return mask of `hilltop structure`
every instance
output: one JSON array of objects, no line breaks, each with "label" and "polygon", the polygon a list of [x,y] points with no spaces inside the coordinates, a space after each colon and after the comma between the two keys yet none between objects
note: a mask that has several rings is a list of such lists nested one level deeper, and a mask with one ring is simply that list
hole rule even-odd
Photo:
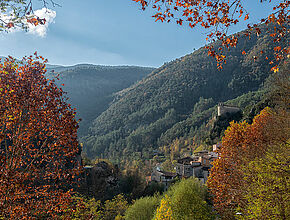
[{"label": "hilltop structure", "polygon": [[218,106],[218,116],[222,116],[228,113],[235,113],[241,111],[239,107],[235,106],[227,105],[223,103],[219,103]]}]

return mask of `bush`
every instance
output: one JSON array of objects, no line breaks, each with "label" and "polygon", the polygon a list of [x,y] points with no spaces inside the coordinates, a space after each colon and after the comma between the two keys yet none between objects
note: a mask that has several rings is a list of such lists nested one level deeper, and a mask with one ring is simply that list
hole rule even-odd
[{"label": "bush", "polygon": [[148,220],[153,218],[154,214],[154,213],[160,202],[160,198],[157,196],[153,196],[151,197],[144,197],[139,199],[135,201],[133,205],[130,206],[127,210],[125,214],[125,219],[128,220]]},{"label": "bush", "polygon": [[188,178],[190,179],[185,179],[174,185],[170,188],[168,192],[162,200],[160,205],[157,210],[155,217],[156,220],[165,219],[171,219],[178,220],[191,219],[210,220],[215,218],[211,207],[209,203],[208,194],[206,186],[201,183],[198,179],[192,178]]}]

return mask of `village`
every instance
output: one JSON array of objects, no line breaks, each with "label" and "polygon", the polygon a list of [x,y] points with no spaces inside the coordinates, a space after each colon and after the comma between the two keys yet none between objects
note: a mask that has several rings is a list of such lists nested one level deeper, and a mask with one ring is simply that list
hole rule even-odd
[{"label": "village", "polygon": [[[218,158],[218,150],[221,146],[221,143],[217,143],[212,146],[212,151],[204,150],[194,153],[190,156],[183,157],[178,159],[176,164],[174,168],[175,172],[169,172],[162,170],[162,164],[158,163],[153,169],[151,176],[147,176],[147,183],[149,184],[153,182],[163,184],[165,192],[170,186],[173,183],[178,179],[193,177],[197,178],[204,184],[206,183],[209,175],[210,169],[213,167],[212,162]],[[241,111],[238,107],[224,104],[225,103],[220,103],[217,107],[217,117],[227,116],[227,115]]]},{"label": "village", "polygon": [[209,170],[211,169],[213,161],[218,158],[217,149],[221,146],[218,144],[213,145],[213,146],[213,151],[209,151],[203,150],[205,151],[196,152],[194,155],[178,159],[175,168],[175,172],[166,172],[161,169],[161,164],[157,164],[154,168],[149,178],[147,178],[148,183],[154,182],[162,184],[164,187],[165,192],[169,187],[176,179],[192,177],[198,178],[201,182],[205,184],[209,175]]},{"label": "village", "polygon": [[[146,165],[152,169],[151,175],[146,176],[146,184],[149,185],[153,183],[157,183],[163,186],[164,191],[167,191],[169,187],[179,179],[193,177],[197,178],[204,184],[206,183],[209,175],[210,170],[213,165],[213,161],[218,158],[218,150],[221,146],[221,143],[217,143],[213,145],[208,147],[209,150],[202,150],[195,152],[191,151],[191,149],[187,149],[187,153],[180,155],[180,158],[177,158],[174,164],[174,170],[169,171],[163,168],[165,158],[164,153],[157,149],[153,150],[152,158],[156,157],[159,158],[156,162],[152,162],[152,160],[146,161]],[[117,179],[113,168],[108,168],[107,162],[100,162],[99,164],[97,161],[97,164],[84,166],[86,173],[86,181],[88,191],[95,191],[102,184],[96,183],[105,177],[106,181],[110,187],[116,185]],[[215,120],[220,117],[227,118],[231,115],[241,111],[240,108],[222,103],[219,103],[217,107],[217,116],[214,117]],[[98,187],[91,187],[96,186]]]}]

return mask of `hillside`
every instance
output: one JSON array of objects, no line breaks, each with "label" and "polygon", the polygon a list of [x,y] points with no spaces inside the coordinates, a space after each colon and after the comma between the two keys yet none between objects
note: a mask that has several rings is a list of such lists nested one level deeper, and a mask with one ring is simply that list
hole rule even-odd
[{"label": "hillside", "polygon": [[47,66],[48,72],[48,76],[52,77],[51,69],[55,71],[55,72],[60,74],[60,80],[56,82],[59,86],[64,83],[63,89],[67,92],[68,101],[77,109],[77,117],[82,119],[79,130],[79,136],[86,134],[91,121],[101,114],[108,107],[110,102],[112,102],[114,97],[113,94],[133,84],[137,81],[143,78],[154,70],[154,68],[131,66],[104,66],[85,64],[80,64],[78,65],[66,67],[49,65]]},{"label": "hillside", "polygon": [[[161,146],[171,143],[175,138],[188,135],[198,135],[201,126],[205,126],[214,113],[214,106],[221,102],[225,102],[243,95],[260,89],[270,73],[270,66],[265,58],[267,56],[271,59],[273,44],[271,37],[264,35],[254,36],[250,39],[241,38],[236,48],[232,48],[227,53],[227,62],[221,71],[217,70],[215,60],[208,56],[206,48],[202,48],[190,54],[170,62],[155,70],[144,79],[131,87],[118,93],[115,100],[108,109],[95,119],[87,137],[82,139],[86,151],[92,156],[102,156],[116,159],[131,155],[135,152],[139,152],[144,155]],[[242,55],[242,51],[246,51],[246,55]],[[252,58],[257,55],[257,59]],[[262,98],[260,96],[256,102]],[[260,54],[261,49],[264,53]]]}]

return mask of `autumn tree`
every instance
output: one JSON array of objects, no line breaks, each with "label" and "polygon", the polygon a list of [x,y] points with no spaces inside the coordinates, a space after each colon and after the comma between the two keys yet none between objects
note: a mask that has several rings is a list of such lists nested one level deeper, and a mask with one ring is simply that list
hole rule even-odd
[{"label": "autumn tree", "polygon": [[244,175],[244,179],[247,184],[247,189],[244,198],[246,199],[247,203],[244,209],[238,211],[242,214],[237,218],[242,219],[278,219],[285,220],[290,218],[290,203],[289,199],[290,173],[290,163],[289,159],[290,151],[290,142],[288,142],[271,146],[269,146],[264,157],[256,159],[243,168]]},{"label": "autumn tree", "polygon": [[[248,165],[252,161],[263,156],[267,150],[268,146],[279,143],[285,143],[289,138],[289,127],[290,121],[289,113],[285,112],[281,113],[276,113],[267,108],[254,118],[252,125],[242,121],[241,123],[232,122],[226,131],[222,141],[222,146],[219,151],[219,158],[214,163],[207,183],[210,190],[213,195],[213,199],[215,208],[219,213],[223,219],[234,219],[235,214],[238,207],[243,208],[247,205],[247,201],[243,196],[247,191],[247,183],[244,178],[244,172],[242,168]],[[286,116],[280,114],[288,114]]]},{"label": "autumn tree", "polygon": [[79,172],[79,163],[76,157],[80,150],[78,146],[77,135],[78,122],[75,119],[75,112],[66,101],[63,90],[55,85],[54,80],[50,80],[45,77],[46,68],[44,59],[35,53],[35,61],[32,56],[23,58],[22,62],[18,62],[11,57],[5,59],[4,63],[0,65],[0,97],[0,218],[8,219],[37,218],[54,218],[59,215],[63,215],[65,210],[70,204],[71,190]]},{"label": "autumn tree", "polygon": [[[219,69],[222,67],[222,63],[226,63],[226,58],[225,54],[228,48],[236,46],[240,35],[240,34],[228,36],[229,28],[235,25],[242,20],[248,20],[250,15],[245,6],[244,1],[240,0],[157,0],[132,0],[135,2],[139,3],[144,11],[147,7],[150,7],[156,12],[152,17],[157,21],[166,22],[175,21],[177,24],[182,25],[186,23],[190,28],[194,28],[197,26],[204,28],[207,32],[206,40],[210,43],[211,42],[219,41],[222,44],[216,49],[213,44],[206,46],[208,50],[209,55],[216,58]],[[260,25],[265,24],[267,25],[272,24],[276,25],[274,31],[269,33],[273,38],[274,42],[284,41],[289,42],[287,35],[289,34],[288,25],[289,27],[289,6],[290,2],[287,0],[280,0],[276,2],[272,12],[266,17],[261,19],[259,23],[250,25],[248,23],[248,31],[243,32],[245,36],[250,36],[253,32],[258,35],[261,33]],[[274,50],[276,56],[275,60],[279,61],[289,55],[290,48],[288,42],[285,47],[281,48],[281,46],[277,45]],[[271,0],[260,0],[261,4],[271,3]],[[277,65],[272,68],[277,71]],[[240,52],[245,54],[245,50]],[[256,55],[253,59],[257,59]],[[271,64],[274,61],[270,61]]]},{"label": "autumn tree", "polygon": [[165,195],[164,198],[162,198],[159,206],[156,211],[156,213],[154,219],[157,220],[173,220],[173,215],[172,211],[170,197],[169,199],[168,195]]}]

